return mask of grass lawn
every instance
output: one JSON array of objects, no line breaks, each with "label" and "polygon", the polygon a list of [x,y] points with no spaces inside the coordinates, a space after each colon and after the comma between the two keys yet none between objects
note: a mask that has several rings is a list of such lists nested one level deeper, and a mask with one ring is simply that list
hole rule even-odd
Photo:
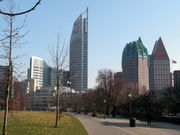
[{"label": "grass lawn", "polygon": [[[63,114],[61,119],[60,122],[60,127],[56,128],[54,128],[55,118],[55,113],[53,112],[25,112],[21,111],[23,112],[14,112],[13,116],[7,115],[9,116],[8,121],[8,135],[87,135],[87,133],[86,131],[80,122],[75,118],[69,115],[65,114]],[[2,134],[3,114],[4,113],[0,112],[0,134]]]}]

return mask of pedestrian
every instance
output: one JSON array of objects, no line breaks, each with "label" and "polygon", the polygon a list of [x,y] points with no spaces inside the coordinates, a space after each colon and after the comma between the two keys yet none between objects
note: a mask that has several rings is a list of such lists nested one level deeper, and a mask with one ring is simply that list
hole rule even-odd
[{"label": "pedestrian", "polygon": [[151,112],[148,111],[146,114],[147,125],[150,125],[151,127],[152,117]]}]

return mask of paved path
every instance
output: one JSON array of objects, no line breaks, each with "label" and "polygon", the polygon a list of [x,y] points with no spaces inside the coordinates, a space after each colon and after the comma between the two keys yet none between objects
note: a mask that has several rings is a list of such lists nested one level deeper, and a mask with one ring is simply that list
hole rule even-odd
[{"label": "paved path", "polygon": [[129,127],[129,123],[128,119],[117,119],[105,118],[107,119],[99,118],[93,118],[88,116],[80,115],[76,115],[76,116],[82,123],[86,129],[89,134],[90,135],[180,135],[180,126],[172,124],[159,122],[154,122],[153,121],[152,126],[147,126],[146,122],[136,121],[136,127]]}]

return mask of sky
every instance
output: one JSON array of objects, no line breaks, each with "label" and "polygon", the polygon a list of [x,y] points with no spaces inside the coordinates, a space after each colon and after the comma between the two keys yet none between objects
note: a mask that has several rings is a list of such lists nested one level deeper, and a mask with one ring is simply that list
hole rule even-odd
[{"label": "sky", "polygon": [[[179,9],[180,1],[178,0],[114,0],[42,0],[41,5],[36,8],[36,10],[28,14],[27,19],[26,26],[23,31],[28,31],[28,35],[23,40],[27,41],[27,44],[15,50],[14,54],[26,54],[18,61],[22,61],[25,65],[22,70],[26,71],[29,66],[30,56],[37,56],[43,58],[48,63],[50,63],[50,59],[49,48],[56,44],[56,36],[58,32],[61,34],[62,42],[69,46],[69,42],[74,21],[88,6],[89,9],[89,19],[88,64],[88,88],[92,88],[96,86],[96,78],[99,70],[104,69],[111,69],[115,72],[122,71],[121,64],[122,53],[126,43],[137,40],[140,35],[143,43],[148,50],[148,53],[151,54],[155,42],[161,36],[169,56],[171,60],[176,60],[178,64],[171,65],[171,70],[180,69],[180,54],[179,56],[180,48],[180,7]],[[19,4],[17,12],[31,7],[37,0],[30,0],[26,1],[20,0],[16,0]],[[25,16],[21,16],[16,19],[18,23],[21,23]],[[3,3],[8,0],[3,0],[5,1],[0,3],[0,9],[5,9]],[[0,17],[0,26],[3,26],[2,15]]]}]

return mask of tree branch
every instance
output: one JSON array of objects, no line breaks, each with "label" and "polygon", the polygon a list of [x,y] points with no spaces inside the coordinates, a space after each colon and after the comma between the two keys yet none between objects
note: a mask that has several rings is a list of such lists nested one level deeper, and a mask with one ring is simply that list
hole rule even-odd
[{"label": "tree branch", "polygon": [[39,5],[42,0],[38,0],[38,1],[31,9],[17,13],[11,13],[5,12],[0,10],[0,14],[6,15],[9,16],[15,16],[25,14],[32,11],[32,10],[36,10],[34,9]]}]

